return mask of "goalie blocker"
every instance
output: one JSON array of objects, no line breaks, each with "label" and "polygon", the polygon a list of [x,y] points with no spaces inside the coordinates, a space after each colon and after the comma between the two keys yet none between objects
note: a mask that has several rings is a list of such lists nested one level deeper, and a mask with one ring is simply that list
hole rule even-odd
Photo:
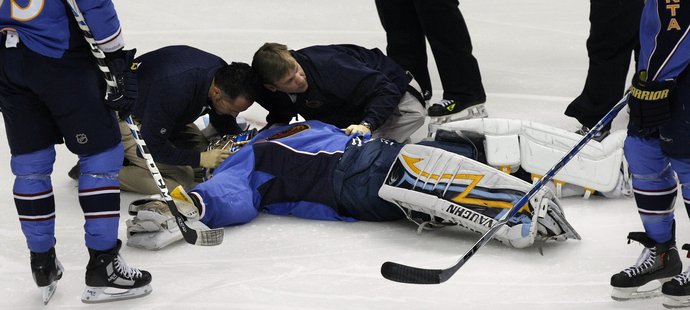
[{"label": "goalie blocker", "polygon": [[[442,224],[456,224],[471,231],[483,233],[489,230],[497,220],[502,219],[514,202],[520,199],[531,187],[529,183],[468,158],[436,148],[419,145],[405,145],[399,153],[379,191],[380,197],[401,207],[411,221],[419,223],[411,210],[430,215]],[[564,240],[569,238],[580,239],[579,235],[566,220],[557,200],[549,189],[545,188],[537,194],[496,234],[495,238],[505,244],[518,248],[528,247],[538,240]]]}]

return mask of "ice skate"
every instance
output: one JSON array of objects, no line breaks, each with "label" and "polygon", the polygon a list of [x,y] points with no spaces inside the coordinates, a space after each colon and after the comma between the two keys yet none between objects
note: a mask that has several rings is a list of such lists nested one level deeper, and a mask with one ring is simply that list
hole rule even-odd
[{"label": "ice skate", "polygon": [[48,252],[42,253],[30,252],[30,257],[32,274],[35,282],[41,291],[44,305],[48,304],[56,289],[57,285],[57,281],[61,279],[63,272],[63,267],[56,256],[54,248],[51,248]]},{"label": "ice skate", "polygon": [[148,294],[152,291],[150,284],[152,278],[149,272],[130,267],[125,262],[119,253],[122,242],[118,240],[117,245],[112,249],[108,251],[97,251],[89,249],[90,258],[87,268],[85,277],[86,287],[82,296],[82,302],[87,303],[97,303],[142,297]]},{"label": "ice skate", "polygon": [[460,120],[475,118],[482,118],[489,117],[484,105],[485,98],[472,101],[460,101],[444,99],[431,105],[428,109],[428,114],[431,119],[431,123],[443,123]]},{"label": "ice skate", "polygon": [[[664,298],[663,305],[667,308],[675,308],[690,307],[690,268],[687,270],[677,275],[667,282],[663,284],[662,291]],[[683,250],[690,251],[690,244],[684,244],[682,247]],[[688,255],[690,255],[689,251]]]},{"label": "ice skate", "polygon": [[658,244],[643,232],[631,232],[628,236],[629,241],[632,240],[639,242],[645,247],[642,252],[635,265],[625,269],[619,273],[611,276],[611,284],[613,288],[611,297],[615,300],[622,301],[633,299],[648,298],[661,295],[661,285],[653,285],[656,283],[650,283],[656,280],[661,283],[665,283],[682,271],[682,265],[674,241],[672,240],[666,243]]}]

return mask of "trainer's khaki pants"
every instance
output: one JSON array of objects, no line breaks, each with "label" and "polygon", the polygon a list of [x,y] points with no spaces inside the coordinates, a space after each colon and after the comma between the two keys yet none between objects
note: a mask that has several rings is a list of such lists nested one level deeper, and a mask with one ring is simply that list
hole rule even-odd
[{"label": "trainer's khaki pants", "polygon": [[[129,162],[120,169],[119,178],[121,190],[134,192],[151,195],[160,193],[159,188],[150,173],[145,160],[137,155],[137,145],[126,122],[122,121],[119,122],[125,154],[125,159]],[[164,180],[168,189],[171,190],[179,185],[186,189],[189,189],[196,185],[195,180],[195,169],[190,166],[183,166],[169,165],[156,162],[156,165]],[[196,125],[192,123],[186,125],[183,130],[175,132],[173,144],[181,148],[191,148],[203,151],[208,144],[208,142]]]},{"label": "trainer's khaki pants", "polygon": [[[424,123],[427,113],[424,102],[422,102],[409,92],[406,92],[402,98],[398,106],[384,124],[375,130],[372,134],[372,138],[385,138],[394,140],[401,143],[408,143],[411,135],[417,131]],[[410,85],[419,90],[419,86],[415,80],[411,80]]]}]

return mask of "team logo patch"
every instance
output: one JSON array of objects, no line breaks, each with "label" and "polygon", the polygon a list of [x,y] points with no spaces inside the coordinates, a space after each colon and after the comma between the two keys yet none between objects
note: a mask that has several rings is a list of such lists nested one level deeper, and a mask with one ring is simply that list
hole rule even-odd
[{"label": "team logo patch", "polygon": [[310,126],[306,124],[299,124],[291,127],[285,130],[270,136],[266,139],[266,141],[275,140],[295,135],[303,131],[310,129]]},{"label": "team logo patch", "polygon": [[308,108],[315,109],[320,107],[323,106],[323,102],[318,100],[306,100],[305,104]]},{"label": "team logo patch", "polygon": [[77,143],[82,144],[86,144],[88,142],[88,138],[87,138],[86,134],[80,133],[81,134],[76,134],[75,136]]}]

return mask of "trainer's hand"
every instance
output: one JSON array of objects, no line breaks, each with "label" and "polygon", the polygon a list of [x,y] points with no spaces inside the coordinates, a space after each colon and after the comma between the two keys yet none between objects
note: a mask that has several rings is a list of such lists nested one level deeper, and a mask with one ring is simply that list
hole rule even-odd
[{"label": "trainer's hand", "polygon": [[214,149],[208,151],[202,152],[200,156],[200,166],[210,169],[214,169],[218,167],[230,154],[230,152],[226,150],[220,149]]},{"label": "trainer's hand", "polygon": [[358,134],[364,135],[371,132],[369,128],[364,125],[358,124],[353,124],[344,129],[342,129],[347,135]]}]

